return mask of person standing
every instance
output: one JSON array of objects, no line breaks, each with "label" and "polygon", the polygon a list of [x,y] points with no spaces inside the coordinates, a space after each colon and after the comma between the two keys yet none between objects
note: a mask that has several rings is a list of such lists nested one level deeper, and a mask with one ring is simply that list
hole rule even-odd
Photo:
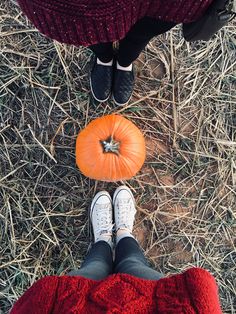
[{"label": "person standing", "polygon": [[[80,269],[74,270],[64,276],[47,276],[34,283],[13,306],[10,314],[63,314],[67,313],[94,314],[111,313],[128,314],[168,314],[222,314],[219,302],[217,288],[214,278],[206,270],[199,268],[191,268],[181,274],[166,277],[162,274],[151,268],[132,232],[136,210],[134,197],[130,189],[125,186],[119,186],[114,193],[113,198],[105,191],[98,192],[93,199],[89,210],[94,236],[94,242]],[[115,245],[115,258],[113,261],[113,251]]]},{"label": "person standing", "polygon": [[[148,43],[152,38],[168,31],[176,25],[182,23],[186,25],[201,18],[207,11],[214,1],[219,0],[144,0],[76,0],[72,1],[64,0],[17,0],[23,11],[39,30],[45,35],[62,43],[78,46],[82,45],[88,47],[94,52],[95,56],[93,65],[90,76],[90,83],[92,95],[97,101],[102,102],[106,101],[112,93],[114,101],[117,105],[125,105],[130,99],[133,91],[135,79],[133,63]],[[119,48],[116,54],[114,51],[113,46],[114,41],[119,41]]]}]

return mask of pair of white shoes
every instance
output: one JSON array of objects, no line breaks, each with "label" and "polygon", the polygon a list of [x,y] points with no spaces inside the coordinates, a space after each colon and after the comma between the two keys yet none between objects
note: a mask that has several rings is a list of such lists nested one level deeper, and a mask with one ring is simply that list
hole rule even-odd
[{"label": "pair of white shoes", "polygon": [[[136,212],[134,196],[129,188],[125,186],[121,186],[116,189],[112,199],[109,193],[105,191],[98,192],[93,199],[90,210],[90,217],[93,228],[95,242],[104,239],[106,236],[111,242],[113,231],[113,227],[116,232],[119,230],[123,230],[127,232],[132,233],[134,221],[135,216]],[[113,222],[113,207],[114,209],[114,217],[115,225]]]}]

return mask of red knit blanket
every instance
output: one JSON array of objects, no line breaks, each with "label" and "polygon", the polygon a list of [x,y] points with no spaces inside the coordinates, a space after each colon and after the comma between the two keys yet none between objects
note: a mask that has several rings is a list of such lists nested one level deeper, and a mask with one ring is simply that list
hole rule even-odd
[{"label": "red knit blanket", "polygon": [[222,313],[220,308],[217,290],[217,286],[213,277],[205,270],[198,268],[192,268],[181,274],[161,279],[157,281],[140,279],[126,274],[115,274],[108,277],[104,280],[96,281],[77,276],[50,276],[43,278],[38,281],[28,290],[24,294],[16,303],[12,309],[11,314],[73,314],[77,313],[96,314],[100,313],[119,314],[146,314],[150,313],[165,314],[218,314]]}]

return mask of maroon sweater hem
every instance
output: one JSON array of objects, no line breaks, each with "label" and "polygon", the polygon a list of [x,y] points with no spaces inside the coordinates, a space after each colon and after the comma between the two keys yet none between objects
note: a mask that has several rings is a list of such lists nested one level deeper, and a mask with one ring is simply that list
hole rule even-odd
[{"label": "maroon sweater hem", "polygon": [[81,45],[86,46],[104,42],[112,42],[122,39],[136,22],[145,16],[177,23],[187,23],[195,20],[202,16],[213,0],[204,0],[200,1],[192,0],[165,0],[164,2],[160,0],[128,0],[121,0],[117,1],[109,0],[98,1],[90,0],[76,0],[72,1],[64,0],[18,0],[20,6],[25,14],[32,22],[39,31],[48,37],[56,40],[62,43],[71,44],[77,46]]}]

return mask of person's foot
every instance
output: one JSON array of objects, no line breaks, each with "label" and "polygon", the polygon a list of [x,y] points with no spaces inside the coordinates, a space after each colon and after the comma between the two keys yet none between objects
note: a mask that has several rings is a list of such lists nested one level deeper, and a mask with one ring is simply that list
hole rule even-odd
[{"label": "person's foot", "polygon": [[93,199],[90,210],[90,215],[91,221],[93,228],[94,238],[95,242],[100,241],[102,240],[108,242],[111,246],[112,244],[112,237],[113,221],[112,212],[113,214],[112,207],[112,201],[111,197],[108,192],[104,191],[102,191],[97,193]]},{"label": "person's foot", "polygon": [[95,100],[99,101],[100,102],[105,102],[109,97],[111,93],[113,77],[113,60],[107,63],[102,63],[99,59],[95,58],[92,70],[91,69],[90,80],[90,86],[92,94]]},{"label": "person's foot", "polygon": [[117,66],[114,73],[113,94],[113,98],[116,105],[121,106],[122,106],[129,102],[130,99],[132,95],[134,86],[135,79],[133,65],[130,66],[126,68],[122,67],[117,64]]},{"label": "person's foot", "polygon": [[116,190],[113,196],[114,215],[115,217],[115,228],[117,232],[117,234],[120,232],[132,233],[134,222],[136,212],[134,196],[129,188],[125,186],[121,186],[116,189]]}]

